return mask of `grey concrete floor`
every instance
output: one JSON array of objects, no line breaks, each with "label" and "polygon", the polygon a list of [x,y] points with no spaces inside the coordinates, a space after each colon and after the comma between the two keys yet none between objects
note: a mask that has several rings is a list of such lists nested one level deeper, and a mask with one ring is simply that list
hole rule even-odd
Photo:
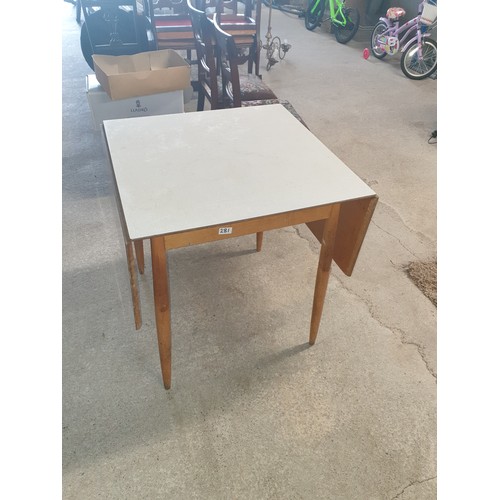
[{"label": "grey concrete floor", "polygon": [[[412,81],[403,76],[397,59],[379,60],[361,57],[369,34],[363,30],[347,45],[339,45],[325,28],[309,33],[298,18],[273,11],[273,33],[289,40],[293,47],[286,58],[267,72],[263,67],[263,78],[281,98],[290,100],[314,134],[375,190],[380,198],[353,276],[348,278],[333,266],[318,339],[314,348],[306,344],[319,246],[305,226],[267,232],[262,253],[255,253],[253,236],[173,251],[169,258],[171,277],[173,345],[173,383],[170,392],[162,387],[155,329],[150,265],[140,280],[144,324],[140,331],[134,329],[125,253],[108,165],[100,132],[93,129],[85,92],[85,77],[90,71],[81,54],[73,7],[63,2],[62,22],[63,36],[63,177],[62,181],[63,265],[63,493],[64,499],[430,499],[436,497],[436,309],[408,278],[403,269],[408,262],[436,255],[436,146],[426,142],[436,126],[436,80]],[[185,109],[194,111],[196,94]],[[264,11],[262,37],[266,33],[267,15]]]}]

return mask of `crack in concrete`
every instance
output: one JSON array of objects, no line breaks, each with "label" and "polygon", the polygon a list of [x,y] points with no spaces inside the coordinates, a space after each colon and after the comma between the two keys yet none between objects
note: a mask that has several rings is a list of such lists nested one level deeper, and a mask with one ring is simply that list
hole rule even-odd
[{"label": "crack in concrete", "polygon": [[[377,205],[386,207],[394,213],[400,221],[403,227],[420,238],[426,240],[430,243],[434,243],[434,240],[430,238],[421,232],[413,228],[407,224],[404,220],[402,216],[396,208],[386,202],[379,200]],[[386,231],[390,236],[396,237]],[[371,221],[373,223],[373,217]],[[377,213],[376,211],[374,215]]]},{"label": "crack in concrete", "polygon": [[[377,224],[372,220],[371,219],[371,223],[377,227],[379,229],[388,235],[393,238],[409,253],[415,258],[418,259],[419,257],[405,245],[403,244],[401,240],[394,235],[390,233]],[[412,230],[406,226],[405,226],[408,230]]]},{"label": "crack in concrete", "polygon": [[300,225],[298,226],[292,226],[297,236],[302,239],[308,242],[309,248],[312,252],[316,253],[319,247],[321,246],[316,237],[312,235],[308,228],[309,233],[313,236],[312,240],[305,236],[300,233]]},{"label": "crack in concrete", "polygon": [[[390,325],[386,324],[376,315],[374,306],[368,299],[361,296],[355,292],[344,283],[341,278],[336,277],[336,280],[344,290],[358,298],[363,303],[367,306],[370,316],[381,326],[398,335],[401,343],[405,345],[410,345],[415,346],[420,357],[424,363],[429,374],[437,381],[437,375],[426,358],[423,346],[413,341],[407,340],[405,332],[397,327],[391,327]],[[316,253],[318,249],[313,245],[317,240],[312,241],[308,238],[300,233],[300,226],[292,226],[294,231],[298,237],[307,241],[309,245],[310,250]],[[371,223],[373,224],[379,229],[398,241],[403,248],[416,258],[418,258],[415,254],[402,243],[401,240],[376,224],[372,218]],[[417,233],[409,228],[405,225],[407,229],[417,234]]]},{"label": "crack in concrete", "polygon": [[371,317],[382,327],[394,333],[398,334],[399,339],[402,344],[415,346],[420,357],[424,363],[429,374],[437,381],[437,374],[435,373],[425,355],[424,347],[416,342],[407,340],[405,332],[397,327],[392,327],[384,323],[377,315],[375,311],[375,308],[369,300],[361,296],[351,289],[347,287],[340,277],[334,277],[337,283],[347,292],[353,295],[365,304]]},{"label": "crack in concrete", "polygon": [[424,354],[424,347],[416,342],[406,340],[405,334],[400,328],[394,328],[390,331],[396,331],[400,334],[401,343],[407,345],[412,345],[416,347],[419,354],[425,364],[428,371],[434,378],[437,382],[437,375],[430,365]]},{"label": "crack in concrete", "polygon": [[412,482],[405,487],[395,496],[390,500],[395,500],[401,497],[402,494],[410,487],[416,484],[421,484],[432,480],[437,478],[437,476],[435,476],[433,477],[418,481],[418,480]]}]

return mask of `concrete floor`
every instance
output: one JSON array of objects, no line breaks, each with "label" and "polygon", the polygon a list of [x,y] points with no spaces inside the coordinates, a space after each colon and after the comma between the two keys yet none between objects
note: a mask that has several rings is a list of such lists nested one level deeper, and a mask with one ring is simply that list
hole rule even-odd
[{"label": "concrete floor", "polygon": [[[173,385],[169,392],[162,386],[155,330],[150,265],[140,281],[144,323],[141,331],[134,328],[125,254],[108,165],[100,132],[94,130],[85,93],[85,77],[90,71],[81,54],[73,7],[63,2],[63,177],[62,181],[63,265],[63,494],[65,499],[422,499],[436,498],[436,308],[404,274],[405,264],[436,255],[436,146],[426,142],[436,126],[436,80],[412,81],[403,76],[397,59],[379,60],[361,57],[369,32],[361,31],[349,45],[339,45],[326,29],[308,32],[300,19],[273,11],[273,33],[289,40],[293,46],[287,57],[268,72],[263,68],[263,78],[281,98],[290,100],[314,134],[375,190],[380,198],[353,276],[347,279],[334,265],[316,346],[306,344],[319,245],[304,226],[265,233],[263,252],[255,254],[252,236],[170,252],[173,342]],[[195,94],[185,109],[195,110]],[[262,37],[266,33],[267,15],[264,11]]]}]

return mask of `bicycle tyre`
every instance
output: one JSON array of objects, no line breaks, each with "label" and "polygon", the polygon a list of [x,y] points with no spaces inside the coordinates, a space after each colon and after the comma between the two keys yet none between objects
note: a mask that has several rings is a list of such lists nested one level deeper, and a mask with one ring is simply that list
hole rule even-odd
[{"label": "bicycle tyre", "polygon": [[[282,4],[284,0],[273,0],[272,4],[272,8],[276,10],[281,10],[282,8]],[[270,0],[262,0],[262,2],[266,7],[270,7],[271,3]]]},{"label": "bicycle tyre", "polygon": [[300,17],[304,15],[305,13],[304,9],[303,8],[296,5],[287,4],[283,4],[278,7],[278,10],[288,14],[296,15]]},{"label": "bicycle tyre", "polygon": [[[109,24],[105,18],[105,12],[101,9],[89,15],[81,27],[80,42],[82,53],[88,65],[93,70],[94,68],[92,56],[93,52],[93,45],[90,38],[92,35],[92,40],[94,44],[106,44],[109,40]],[[118,19],[118,31],[121,38],[124,42],[135,42],[135,33],[133,13],[118,9],[117,13]],[[148,29],[152,29],[148,20],[143,16],[136,16],[137,27],[139,34],[139,48],[134,52],[143,52],[151,49],[147,36]],[[112,49],[110,49],[109,55],[114,55]]]},{"label": "bicycle tyre", "polygon": [[307,30],[312,31],[321,24],[323,17],[326,5],[326,0],[322,0],[320,5],[319,10],[314,13],[312,11],[316,4],[316,0],[309,0],[308,7],[305,13],[305,26]]},{"label": "bicycle tyre", "polygon": [[356,34],[358,30],[360,22],[360,15],[358,10],[354,8],[348,8],[343,10],[344,15],[346,19],[346,25],[344,26],[338,25],[332,22],[331,29],[338,43],[344,44],[350,41]]},{"label": "bicycle tyre", "polygon": [[[299,16],[304,15],[305,9],[296,5],[282,3],[287,0],[273,0],[272,7],[273,9],[282,11],[283,12]],[[262,2],[265,6],[269,7],[271,4],[270,0],[262,0]]]},{"label": "bicycle tyre", "polygon": [[418,42],[416,41],[409,46],[401,55],[401,60],[400,62],[403,73],[409,78],[415,80],[421,80],[426,78],[432,74],[437,70],[437,42],[429,38],[425,38],[422,43],[422,48],[423,60],[418,62]]},{"label": "bicycle tyre", "polygon": [[379,21],[375,26],[372,32],[371,39],[371,51],[374,56],[379,59],[382,59],[387,56],[386,52],[379,48],[376,42],[377,36],[386,31],[388,28],[387,24],[383,21]]}]

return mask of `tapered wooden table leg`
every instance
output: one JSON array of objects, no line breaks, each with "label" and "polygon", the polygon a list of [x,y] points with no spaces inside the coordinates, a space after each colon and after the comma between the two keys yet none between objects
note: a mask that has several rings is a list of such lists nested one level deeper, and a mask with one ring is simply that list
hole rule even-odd
[{"label": "tapered wooden table leg", "polygon": [[262,248],[263,238],[263,232],[260,232],[256,233],[256,251],[259,252],[260,252]]},{"label": "tapered wooden table leg", "polygon": [[129,240],[126,244],[126,248],[127,262],[129,273],[129,277],[132,297],[134,318],[135,324],[136,329],[140,329],[142,325],[142,321],[140,301],[139,292],[137,284],[135,269],[135,264],[132,246],[132,244]]},{"label": "tapered wooden table leg", "polygon": [[151,241],[152,267],[154,296],[156,325],[161,367],[163,381],[165,389],[170,389],[171,383],[171,330],[170,307],[170,299],[167,264],[167,258],[165,245],[163,237],[153,237]]},{"label": "tapered wooden table leg", "polygon": [[136,258],[138,267],[140,274],[144,274],[144,266],[145,268],[144,259],[144,255],[143,240],[135,240],[134,243]]},{"label": "tapered wooden table leg", "polygon": [[311,319],[309,343],[311,346],[315,343],[320,324],[323,307],[327,289],[335,244],[335,238],[340,209],[340,203],[332,206],[332,211],[330,217],[325,222],[323,233],[322,242],[317,272],[312,311]]}]

